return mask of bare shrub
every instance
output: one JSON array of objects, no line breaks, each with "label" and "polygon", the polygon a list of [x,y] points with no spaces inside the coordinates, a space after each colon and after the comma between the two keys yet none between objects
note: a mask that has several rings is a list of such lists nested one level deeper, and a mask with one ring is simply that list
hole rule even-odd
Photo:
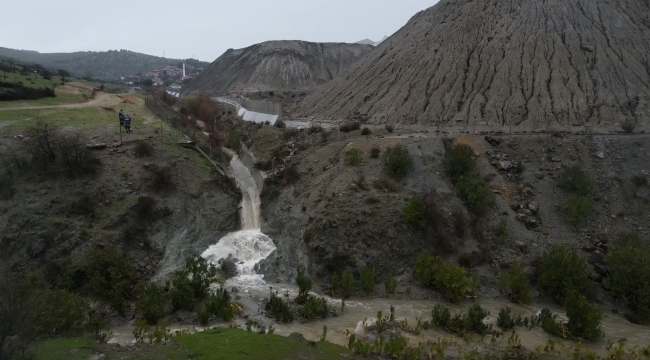
[{"label": "bare shrub", "polygon": [[154,211],[156,203],[155,199],[147,196],[140,196],[134,208],[135,216],[138,220],[149,221],[153,220],[155,216]]},{"label": "bare shrub", "polygon": [[377,189],[386,192],[395,192],[398,190],[397,185],[387,178],[387,177],[383,176],[382,177],[375,181],[373,184]]},{"label": "bare shrub", "polygon": [[352,122],[350,125],[350,131],[360,130],[360,123],[358,122]]},{"label": "bare shrub", "polygon": [[59,153],[62,161],[64,165],[68,170],[70,174],[89,173],[94,173],[101,164],[100,160],[93,156],[90,150],[85,146],[84,142],[79,133],[72,133],[60,134],[55,137],[55,146]]},{"label": "bare shrub", "polygon": [[463,237],[465,232],[466,221],[465,216],[462,210],[457,208],[452,211],[452,216],[454,227],[455,232],[457,237]]},{"label": "bare shrub", "polygon": [[95,211],[97,203],[92,195],[86,193],[84,194],[76,200],[71,203],[70,209],[70,213],[77,215],[81,215],[85,216],[94,217]]},{"label": "bare shrub", "polygon": [[138,141],[134,147],[134,152],[137,158],[138,157],[151,156],[153,153],[153,148],[148,142],[144,141]]},{"label": "bare shrub", "polygon": [[282,185],[285,186],[295,183],[299,178],[300,176],[298,169],[294,166],[292,166],[285,169],[282,175]]},{"label": "bare shrub", "polygon": [[298,135],[301,132],[297,129],[293,128],[289,128],[284,131],[283,138],[285,141],[290,139]]},{"label": "bare shrub", "polygon": [[377,145],[373,145],[371,149],[371,157],[374,158],[379,158],[381,151],[379,146]]},{"label": "bare shrub", "polygon": [[360,172],[352,178],[352,183],[356,185],[357,185],[360,190],[366,190],[365,181],[365,177],[363,173],[361,172]]},{"label": "bare shrub", "polygon": [[625,133],[633,133],[637,126],[637,122],[635,120],[631,119],[626,119],[621,125],[621,127]]},{"label": "bare shrub", "polygon": [[275,127],[280,128],[286,128],[286,126],[285,122],[281,120],[277,120],[274,125]]},{"label": "bare shrub", "polygon": [[366,127],[365,126],[361,132],[361,136],[362,135],[366,136],[371,135],[372,131],[368,128]]},{"label": "bare shrub", "polygon": [[157,192],[162,191],[168,191],[174,189],[174,184],[172,178],[172,170],[168,167],[160,167],[156,165],[152,165],[150,169],[152,174],[152,178],[148,184],[151,189]]},{"label": "bare shrub", "polygon": [[38,165],[43,167],[43,170],[47,170],[48,165],[54,162],[56,158],[55,149],[55,137],[56,127],[39,119],[35,125],[27,129],[28,136],[25,142],[32,157],[32,161]]},{"label": "bare shrub", "polygon": [[320,133],[321,135],[321,142],[323,143],[327,143],[329,140],[332,134],[332,132],[324,130]]},{"label": "bare shrub", "polygon": [[385,130],[389,132],[390,133],[392,133],[393,132],[395,128],[394,129],[394,125],[388,124],[385,125]]},{"label": "bare shrub", "polygon": [[351,131],[351,124],[346,122],[341,125],[339,129],[341,132],[345,132],[346,133]]}]

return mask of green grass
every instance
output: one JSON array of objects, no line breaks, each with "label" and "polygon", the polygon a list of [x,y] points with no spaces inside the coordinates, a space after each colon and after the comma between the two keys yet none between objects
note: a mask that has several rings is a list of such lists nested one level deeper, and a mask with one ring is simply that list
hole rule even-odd
[{"label": "green grass", "polygon": [[0,108],[4,109],[9,108],[13,108],[37,106],[50,106],[68,104],[87,102],[87,97],[91,96],[92,90],[82,87],[78,87],[66,84],[66,86],[72,87],[78,90],[78,93],[74,94],[60,90],[59,87],[55,88],[56,98],[48,97],[36,100],[0,101]]},{"label": "green grass", "polygon": [[263,335],[252,333],[239,329],[221,328],[174,338],[166,345],[128,347],[119,352],[117,347],[106,344],[96,344],[92,335],[86,335],[75,338],[60,338],[50,339],[34,345],[31,349],[38,360],[75,360],[88,359],[91,355],[101,353],[105,354],[107,359],[210,359],[248,360],[263,359],[305,359],[314,360],[339,359],[343,353],[351,356],[351,352],[344,347],[327,342],[318,342],[311,346],[306,342],[275,335]]}]

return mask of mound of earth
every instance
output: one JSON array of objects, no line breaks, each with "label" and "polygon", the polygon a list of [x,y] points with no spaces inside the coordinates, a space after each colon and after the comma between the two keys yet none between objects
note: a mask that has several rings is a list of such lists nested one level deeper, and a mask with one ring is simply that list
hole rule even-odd
[{"label": "mound of earth", "polygon": [[397,121],[466,125],[481,124],[496,126],[510,124],[532,128],[557,125],[563,126],[592,124],[609,125],[632,119],[646,123],[650,102],[650,4],[645,0],[578,1],[538,0],[489,0],[482,2],[467,0],[445,0],[415,15],[407,24],[344,74],[323,86],[305,99],[295,115],[319,115],[328,118],[343,118],[356,112],[367,113],[372,122]]},{"label": "mound of earth", "polygon": [[339,43],[314,43],[302,41],[270,41],[250,46],[243,49],[230,49],[217,59],[203,72],[189,83],[184,89],[188,91],[201,91],[213,93],[226,92],[232,90],[241,90],[310,89],[323,84],[333,79],[375,48],[371,45]]}]

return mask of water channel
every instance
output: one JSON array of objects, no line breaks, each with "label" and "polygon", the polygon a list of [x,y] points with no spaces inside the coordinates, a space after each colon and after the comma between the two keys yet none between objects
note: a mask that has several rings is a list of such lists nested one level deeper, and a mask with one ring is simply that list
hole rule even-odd
[{"label": "water channel", "polygon": [[[241,214],[242,230],[228,234],[204,251],[202,256],[215,265],[222,259],[232,258],[237,267],[237,276],[226,281],[227,289],[234,287],[239,288],[240,302],[251,313],[255,313],[268,324],[272,320],[264,318],[260,309],[261,299],[269,296],[269,287],[290,299],[297,295],[297,287],[289,284],[267,284],[262,275],[257,272],[258,263],[270,255],[276,248],[272,240],[260,231],[260,196],[257,184],[248,167],[235,154],[230,162],[231,173],[242,193]],[[381,298],[362,298],[345,301],[345,312],[339,312],[338,316],[307,322],[294,321],[288,324],[274,323],[275,333],[286,336],[295,332],[302,334],[307,340],[319,340],[324,325],[328,327],[327,340],[342,345],[347,345],[346,330],[354,331],[360,335],[364,333],[363,322],[372,323],[378,311],[388,316],[393,305],[397,319],[407,319],[412,328],[418,319],[429,320],[435,301],[429,300],[400,300]],[[636,345],[643,347],[650,345],[650,328],[632,324],[621,315],[606,312],[602,324],[606,337],[596,342],[583,344],[583,348],[589,348],[604,357],[607,353],[606,347],[609,341],[625,340],[626,348],[630,348]],[[505,299],[485,299],[481,298],[476,301],[491,314],[486,320],[497,329],[496,318],[501,307],[511,307],[513,314],[529,317],[545,307],[558,314],[558,319],[566,319],[563,309],[554,304],[536,302],[528,306],[513,304]],[[566,348],[574,347],[577,343],[553,337],[537,327],[532,329],[517,326],[516,331],[523,347],[532,350],[539,346],[544,349],[549,339],[564,343]],[[454,339],[453,335],[443,331],[433,330],[424,330],[418,335],[409,335],[412,344],[443,338]],[[124,326],[113,330],[113,336],[109,342],[128,343],[132,341],[132,327]],[[490,336],[467,343],[459,338],[455,340],[469,348],[487,346],[490,341]],[[459,311],[466,312],[472,302],[468,301],[460,304],[445,304],[453,313]],[[329,305],[340,309],[342,300],[325,297]],[[200,327],[172,325],[171,330],[188,328],[192,331],[201,331]],[[507,334],[501,338],[501,345],[506,345]],[[214,323],[209,326],[224,326],[224,323]]]}]

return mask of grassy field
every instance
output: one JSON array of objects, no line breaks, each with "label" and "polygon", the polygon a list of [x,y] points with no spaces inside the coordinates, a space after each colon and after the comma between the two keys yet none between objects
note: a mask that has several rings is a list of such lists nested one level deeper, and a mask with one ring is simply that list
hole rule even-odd
[{"label": "grassy field", "polygon": [[339,359],[346,354],[351,357],[351,352],[345,348],[328,342],[309,343],[301,339],[287,338],[276,335],[262,335],[238,329],[220,328],[181,337],[173,337],[169,343],[164,345],[120,347],[108,344],[97,344],[91,334],[75,338],[61,338],[46,340],[31,348],[37,359],[46,360],[68,359],[73,360],[89,359],[92,355],[104,354],[106,359],[226,359],[234,360],[245,359],[249,360],[260,359],[276,360],[285,359],[307,359],[314,360]]},{"label": "grassy field", "polygon": [[62,85],[58,84],[55,90],[56,97],[48,97],[36,100],[26,100],[4,101],[0,101],[0,109],[9,108],[15,108],[35,106],[49,106],[87,102],[92,93],[92,87],[88,83],[75,81]]}]

